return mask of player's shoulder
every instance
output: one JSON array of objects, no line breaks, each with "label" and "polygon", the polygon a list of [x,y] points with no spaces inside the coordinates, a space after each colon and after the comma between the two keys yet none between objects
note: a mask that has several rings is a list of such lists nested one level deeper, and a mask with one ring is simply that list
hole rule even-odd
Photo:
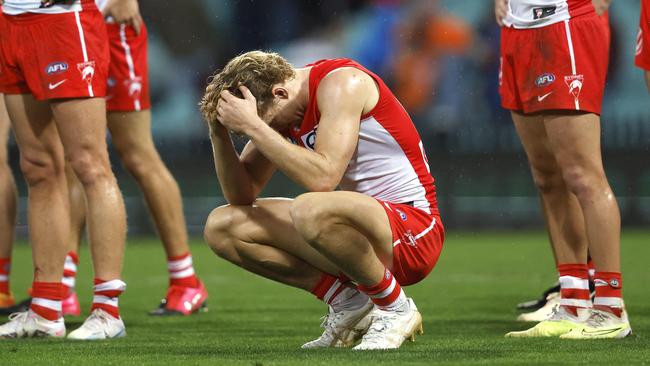
[{"label": "player's shoulder", "polygon": [[320,81],[317,92],[319,96],[329,94],[341,95],[358,94],[370,90],[374,85],[374,80],[369,74],[362,70],[353,66],[342,66],[344,67],[337,68],[327,73]]}]

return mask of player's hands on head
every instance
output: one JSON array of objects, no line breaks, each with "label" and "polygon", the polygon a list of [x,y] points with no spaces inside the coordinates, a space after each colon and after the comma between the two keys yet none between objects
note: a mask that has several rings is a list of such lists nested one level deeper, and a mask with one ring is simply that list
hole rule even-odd
[{"label": "player's hands on head", "polygon": [[503,21],[507,15],[508,9],[508,0],[495,0],[495,16],[497,23],[501,26],[503,26]]},{"label": "player's hands on head", "polygon": [[605,13],[608,9],[611,4],[612,0],[592,0],[592,3],[596,11],[596,12],[599,16]]},{"label": "player's hands on head", "polygon": [[257,113],[257,103],[256,99],[247,87],[241,85],[239,88],[244,98],[239,98],[226,90],[221,92],[219,101],[217,105],[217,119],[222,125],[234,133],[246,135],[249,130],[264,123]]},{"label": "player's hands on head", "polygon": [[105,17],[111,16],[118,24],[124,24],[131,25],[135,30],[137,34],[140,34],[141,27],[143,22],[139,9],[138,0],[109,0],[102,11]]}]

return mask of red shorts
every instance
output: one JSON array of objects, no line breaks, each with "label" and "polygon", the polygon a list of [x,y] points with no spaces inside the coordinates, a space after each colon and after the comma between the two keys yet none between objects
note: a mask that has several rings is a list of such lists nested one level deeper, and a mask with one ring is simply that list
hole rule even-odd
[{"label": "red shorts", "polygon": [[650,71],[650,0],[641,0],[641,11],[640,24],[637,41],[635,63],[638,67]]},{"label": "red shorts", "polygon": [[109,76],[107,82],[107,111],[138,111],[150,108],[150,103],[147,62],[147,30],[143,23],[139,36],[131,26],[116,24],[106,24],[108,31],[110,54]]},{"label": "red shorts", "polygon": [[0,92],[8,94],[31,94],[38,100],[65,98],[104,97],[106,90],[106,81],[109,58],[107,36],[102,14],[93,6],[82,11],[58,14],[43,14],[29,13],[13,16],[0,13]]},{"label": "red shorts", "polygon": [[610,36],[608,20],[606,16],[600,17],[595,15],[581,17],[539,28],[527,29],[516,29],[502,26],[501,37],[501,69],[499,73],[499,86],[502,104],[505,109],[530,113],[547,110],[576,110],[600,114],[608,65]]},{"label": "red shorts", "polygon": [[406,204],[397,204],[378,200],[388,215],[393,237],[393,264],[391,271],[399,284],[405,286],[414,284],[425,278],[431,272],[439,257],[444,243],[444,230],[439,216],[429,214],[422,210]]}]

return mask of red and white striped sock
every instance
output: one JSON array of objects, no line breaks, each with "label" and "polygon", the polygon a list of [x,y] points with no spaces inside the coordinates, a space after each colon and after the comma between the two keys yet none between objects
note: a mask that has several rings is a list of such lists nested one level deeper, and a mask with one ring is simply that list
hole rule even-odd
[{"label": "red and white striped sock", "polygon": [[406,303],[407,299],[401,287],[392,274],[388,269],[385,269],[385,273],[380,282],[368,287],[359,285],[358,287],[360,291],[368,295],[375,304],[382,310],[396,310]]},{"label": "red and white striped sock", "polygon": [[590,298],[588,268],[586,264],[578,264],[564,264],[558,265],[559,278],[561,289],[560,305],[575,315],[577,315],[577,308],[588,308],[593,307]]},{"label": "red and white striped sock", "polygon": [[74,291],[75,287],[78,262],[79,262],[76,252],[70,251],[65,258],[63,278],[62,277],[62,282],[66,288],[66,297],[71,295]]},{"label": "red and white striped sock", "polygon": [[5,258],[0,258],[0,293],[9,294],[10,292],[9,280],[11,267],[11,257]]},{"label": "red and white striped sock", "polygon": [[32,290],[31,294],[32,298],[30,308],[31,311],[48,320],[55,321],[61,317],[62,304],[65,288],[63,284],[59,282],[52,283],[50,282],[39,282],[33,281]]},{"label": "red and white striped sock", "polygon": [[118,298],[126,289],[126,284],[122,281],[118,279],[107,281],[95,278],[94,283],[94,295],[91,310],[99,309],[103,310],[115,318],[119,318],[120,317],[119,313]]},{"label": "red and white striped sock", "polygon": [[183,255],[172,257],[168,257],[168,261],[167,263],[170,280],[170,286],[178,286],[192,288],[199,288],[199,281],[195,273],[193,266],[193,262],[191,254],[189,252]]},{"label": "red and white striped sock", "polygon": [[340,278],[327,273],[323,273],[320,280],[316,285],[311,291],[317,298],[330,305],[334,302],[338,295],[346,288],[345,283],[350,282],[345,278]]},{"label": "red and white striped sock", "polygon": [[620,272],[596,272],[594,278],[595,289],[594,308],[611,312],[619,317],[622,315],[623,308],[622,291],[622,280]]}]

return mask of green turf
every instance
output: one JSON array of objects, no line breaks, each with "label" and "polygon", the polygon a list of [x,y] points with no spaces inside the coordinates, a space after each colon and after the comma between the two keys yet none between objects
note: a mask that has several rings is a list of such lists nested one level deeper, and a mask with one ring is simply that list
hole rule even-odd
[{"label": "green turf", "polygon": [[[128,246],[124,274],[128,289],[119,301],[129,334],[126,339],[89,343],[60,340],[0,340],[0,365],[57,364],[82,365],[108,364],[119,365],[221,365],[225,364],[254,365],[290,364],[298,365],[379,364],[609,364],[650,364],[650,291],[648,291],[650,248],[647,244],[650,232],[628,231],[623,238],[623,258],[626,300],[636,336],[625,340],[606,341],[516,340],[502,338],[505,332],[526,327],[515,322],[514,304],[537,295],[554,280],[554,270],[544,234],[538,233],[449,233],[440,262],[427,280],[406,290],[414,298],[424,318],[425,335],[393,352],[357,353],[345,350],[302,351],[300,344],[319,335],[319,318],[324,312],[324,306],[305,293],[254,276],[218,259],[198,240],[192,247],[197,270],[210,291],[210,312],[186,318],[151,318],[145,314],[162,296],[167,282],[163,253],[157,242],[152,240],[132,240]],[[31,279],[30,251],[26,245],[18,245],[14,254],[13,291],[22,294]],[[78,288],[84,310],[89,307],[91,274],[88,251],[84,249],[81,254]],[[82,318],[70,318],[67,323],[69,330],[79,325]]]}]

